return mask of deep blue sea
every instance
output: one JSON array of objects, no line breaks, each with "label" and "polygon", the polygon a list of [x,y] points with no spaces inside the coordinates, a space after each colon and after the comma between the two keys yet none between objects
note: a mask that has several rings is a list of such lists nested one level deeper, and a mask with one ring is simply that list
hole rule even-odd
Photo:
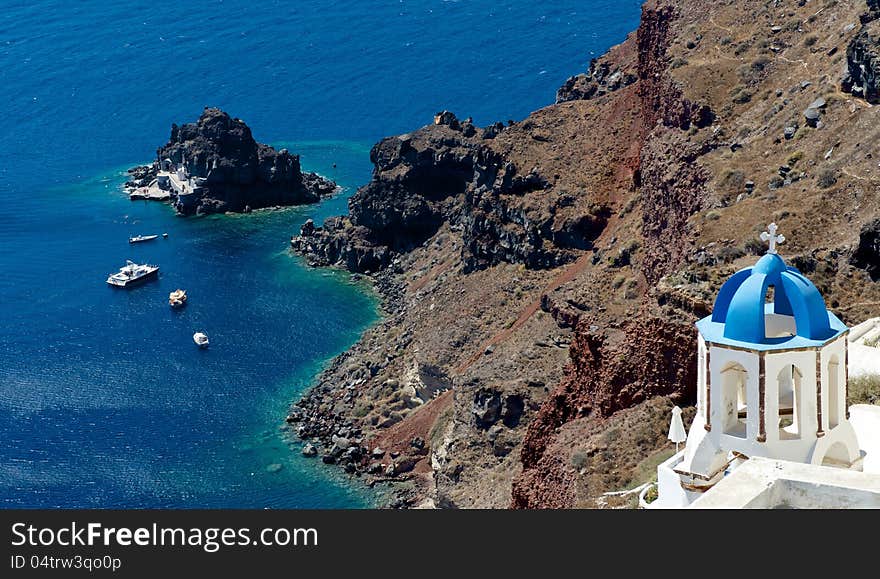
[{"label": "deep blue sea", "polygon": [[[482,124],[519,118],[553,101],[557,86],[637,26],[640,2],[635,0],[489,1],[403,1],[272,2],[179,0],[175,2],[3,2],[0,12],[0,207],[0,507],[152,507],[355,508],[373,505],[373,494],[316,461],[302,458],[280,428],[289,405],[329,359],[351,345],[379,316],[375,296],[340,272],[309,270],[287,252],[288,240],[304,220],[346,212],[346,198],[370,176],[369,148],[377,139],[423,126],[442,108]],[[233,216],[179,219],[166,204],[130,201],[120,192],[125,167],[149,160],[168,137],[170,124],[194,121],[205,105],[218,106],[248,122],[257,140],[284,145],[301,155],[303,166],[336,179],[346,192],[317,206]],[[160,280],[131,290],[112,290],[104,280],[128,259],[160,264]],[[191,303],[179,313],[168,308],[168,291],[186,287]],[[129,247],[128,235],[165,232],[169,238]],[[199,329],[212,337],[209,350],[197,350],[190,337]]]}]

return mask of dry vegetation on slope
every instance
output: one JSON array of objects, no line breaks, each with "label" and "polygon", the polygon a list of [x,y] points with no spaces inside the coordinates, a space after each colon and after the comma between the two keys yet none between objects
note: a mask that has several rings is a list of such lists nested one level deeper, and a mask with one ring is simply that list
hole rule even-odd
[{"label": "dry vegetation on slope", "polygon": [[[639,30],[560,89],[556,102],[516,124],[479,129],[446,113],[419,131],[385,140],[373,150],[374,176],[352,199],[350,215],[295,239],[294,247],[316,265],[339,264],[375,276],[390,315],[323,374],[317,387],[291,412],[291,425],[329,461],[343,463],[348,471],[394,482],[403,491],[397,504],[467,507],[565,507],[594,505],[598,494],[639,482],[668,447],[665,435],[671,403],[690,404],[694,386],[693,321],[708,312],[719,283],[762,251],[755,235],[773,219],[789,239],[781,252],[815,281],[832,309],[849,323],[880,313],[880,286],[867,272],[880,257],[869,242],[851,265],[860,230],[880,215],[880,155],[875,156],[878,107],[840,89],[851,41],[861,34],[864,1],[786,1],[698,2],[647,2]],[[821,98],[817,124],[803,112]]]}]

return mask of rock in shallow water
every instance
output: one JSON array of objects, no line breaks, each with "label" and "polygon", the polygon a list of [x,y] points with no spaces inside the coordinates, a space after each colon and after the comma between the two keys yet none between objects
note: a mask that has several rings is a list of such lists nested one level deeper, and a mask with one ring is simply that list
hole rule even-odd
[{"label": "rock in shallow water", "polygon": [[197,122],[172,126],[170,140],[157,150],[157,157],[152,166],[132,170],[131,186],[145,186],[158,177],[160,170],[165,171],[163,179],[157,183],[168,191],[177,211],[185,215],[230,212],[249,212],[254,209],[316,202],[337,189],[336,184],[316,174],[302,172],[298,155],[291,154],[287,149],[276,150],[272,147],[256,141],[244,121],[232,117],[220,109],[206,107]]}]

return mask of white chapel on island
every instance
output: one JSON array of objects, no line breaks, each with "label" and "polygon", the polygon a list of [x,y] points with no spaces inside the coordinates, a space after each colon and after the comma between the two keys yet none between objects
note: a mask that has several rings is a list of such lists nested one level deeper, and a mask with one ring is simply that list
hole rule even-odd
[{"label": "white chapel on island", "polygon": [[[664,508],[686,507],[708,495],[724,479],[739,469],[754,470],[773,461],[776,471],[786,464],[813,465],[821,476],[858,476],[862,457],[856,432],[850,422],[846,405],[848,353],[847,326],[828,310],[818,289],[796,269],[787,265],[777,252],[777,244],[785,241],[773,223],[760,238],[769,243],[769,251],[752,266],[736,272],[721,286],[711,315],[697,321],[698,339],[697,413],[689,429],[685,448],[658,467],[658,499],[649,506]],[[875,486],[880,500],[880,477],[872,475],[866,484]]]}]

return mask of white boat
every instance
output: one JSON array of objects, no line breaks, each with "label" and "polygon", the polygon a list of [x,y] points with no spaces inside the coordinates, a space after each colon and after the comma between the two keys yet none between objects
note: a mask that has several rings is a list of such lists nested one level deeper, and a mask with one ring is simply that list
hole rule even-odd
[{"label": "white boat", "polygon": [[207,348],[209,344],[209,340],[206,334],[200,332],[196,332],[193,336],[194,342],[201,348]]},{"label": "white boat", "polygon": [[120,268],[119,272],[110,275],[107,279],[107,283],[116,287],[127,287],[158,277],[159,266],[147,264],[137,264],[127,260],[126,265]]},{"label": "white boat", "polygon": [[169,305],[173,308],[180,308],[186,304],[187,300],[186,290],[178,289],[169,294]]},{"label": "white boat", "polygon": [[137,235],[139,236],[129,237],[129,242],[130,244],[148,241],[158,238],[158,235]]}]

